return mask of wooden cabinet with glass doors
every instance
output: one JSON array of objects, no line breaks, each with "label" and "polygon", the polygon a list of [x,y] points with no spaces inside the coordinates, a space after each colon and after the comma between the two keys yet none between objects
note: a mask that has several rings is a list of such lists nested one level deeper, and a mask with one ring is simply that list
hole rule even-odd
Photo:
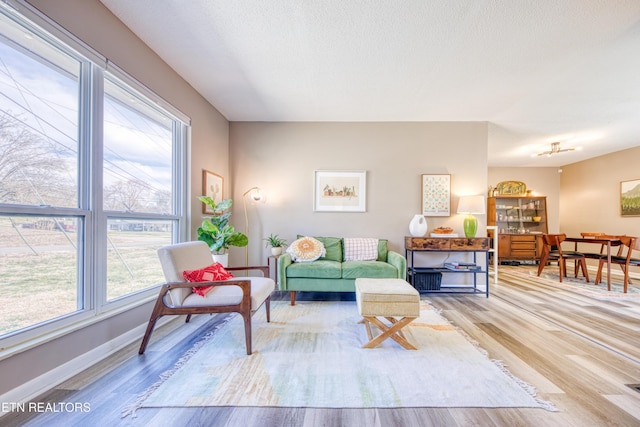
[{"label": "wooden cabinet with glass doors", "polygon": [[[500,262],[509,260],[522,261],[534,261],[539,260],[542,246],[541,235],[548,233],[546,197],[542,196],[497,196],[488,198],[487,226],[497,226],[498,238],[498,258]],[[490,238],[494,231],[490,230]]]}]

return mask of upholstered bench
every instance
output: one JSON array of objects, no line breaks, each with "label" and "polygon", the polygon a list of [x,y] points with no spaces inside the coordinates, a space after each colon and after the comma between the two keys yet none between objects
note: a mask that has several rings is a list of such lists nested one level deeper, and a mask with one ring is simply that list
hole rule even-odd
[{"label": "upholstered bench", "polygon": [[[355,282],[357,307],[360,314],[363,318],[369,340],[362,348],[374,348],[387,338],[391,338],[406,349],[417,349],[404,336],[402,329],[420,315],[420,296],[418,291],[404,280],[380,278],[376,279],[366,278],[357,278]],[[371,330],[371,324],[381,331],[380,335],[374,337]],[[385,323],[381,318],[386,319],[390,324]]]}]

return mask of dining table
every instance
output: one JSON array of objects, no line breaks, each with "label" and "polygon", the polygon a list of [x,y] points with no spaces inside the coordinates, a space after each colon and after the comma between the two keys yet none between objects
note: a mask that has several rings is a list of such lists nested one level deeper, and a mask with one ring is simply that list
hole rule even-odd
[{"label": "dining table", "polygon": [[585,237],[568,237],[563,241],[570,242],[574,242],[575,246],[575,250],[579,252],[578,249],[578,244],[597,244],[606,247],[607,265],[607,286],[608,290],[611,290],[611,248],[619,246],[622,244],[621,240],[614,237],[608,237],[600,236],[594,237],[589,236]]}]

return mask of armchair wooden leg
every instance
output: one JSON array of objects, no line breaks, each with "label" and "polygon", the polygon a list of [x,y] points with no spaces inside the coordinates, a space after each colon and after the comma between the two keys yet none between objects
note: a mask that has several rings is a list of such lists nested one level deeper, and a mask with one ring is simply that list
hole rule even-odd
[{"label": "armchair wooden leg", "polygon": [[145,352],[147,345],[149,341],[158,317],[156,317],[152,316],[149,321],[148,325],[139,350],[139,354],[141,355]]},{"label": "armchair wooden leg", "polygon": [[246,351],[247,355],[251,355],[252,353],[252,343],[251,318],[251,314],[250,312],[248,313],[241,313],[242,316],[244,321],[245,335],[246,347]]},{"label": "armchair wooden leg", "polygon": [[293,306],[295,305],[296,291],[290,291],[290,301],[291,301],[290,305]]},{"label": "armchair wooden leg", "polygon": [[162,316],[164,304],[163,301],[164,289],[165,287],[163,286],[157,299],[150,317],[148,325],[144,336],[139,350],[139,354],[142,355],[146,349],[146,347],[149,341],[154,328],[157,321]]},{"label": "armchair wooden leg", "polygon": [[265,301],[266,316],[267,322],[270,322],[270,301],[271,297],[269,296]]}]

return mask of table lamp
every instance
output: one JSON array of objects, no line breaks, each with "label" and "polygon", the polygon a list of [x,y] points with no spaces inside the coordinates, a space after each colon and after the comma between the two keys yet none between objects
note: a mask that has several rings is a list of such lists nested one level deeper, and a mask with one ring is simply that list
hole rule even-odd
[{"label": "table lamp", "polygon": [[480,195],[476,196],[464,196],[460,197],[458,205],[457,214],[467,214],[464,220],[463,225],[465,237],[470,238],[475,237],[477,229],[477,220],[475,214],[485,214],[485,206],[484,197]]}]

